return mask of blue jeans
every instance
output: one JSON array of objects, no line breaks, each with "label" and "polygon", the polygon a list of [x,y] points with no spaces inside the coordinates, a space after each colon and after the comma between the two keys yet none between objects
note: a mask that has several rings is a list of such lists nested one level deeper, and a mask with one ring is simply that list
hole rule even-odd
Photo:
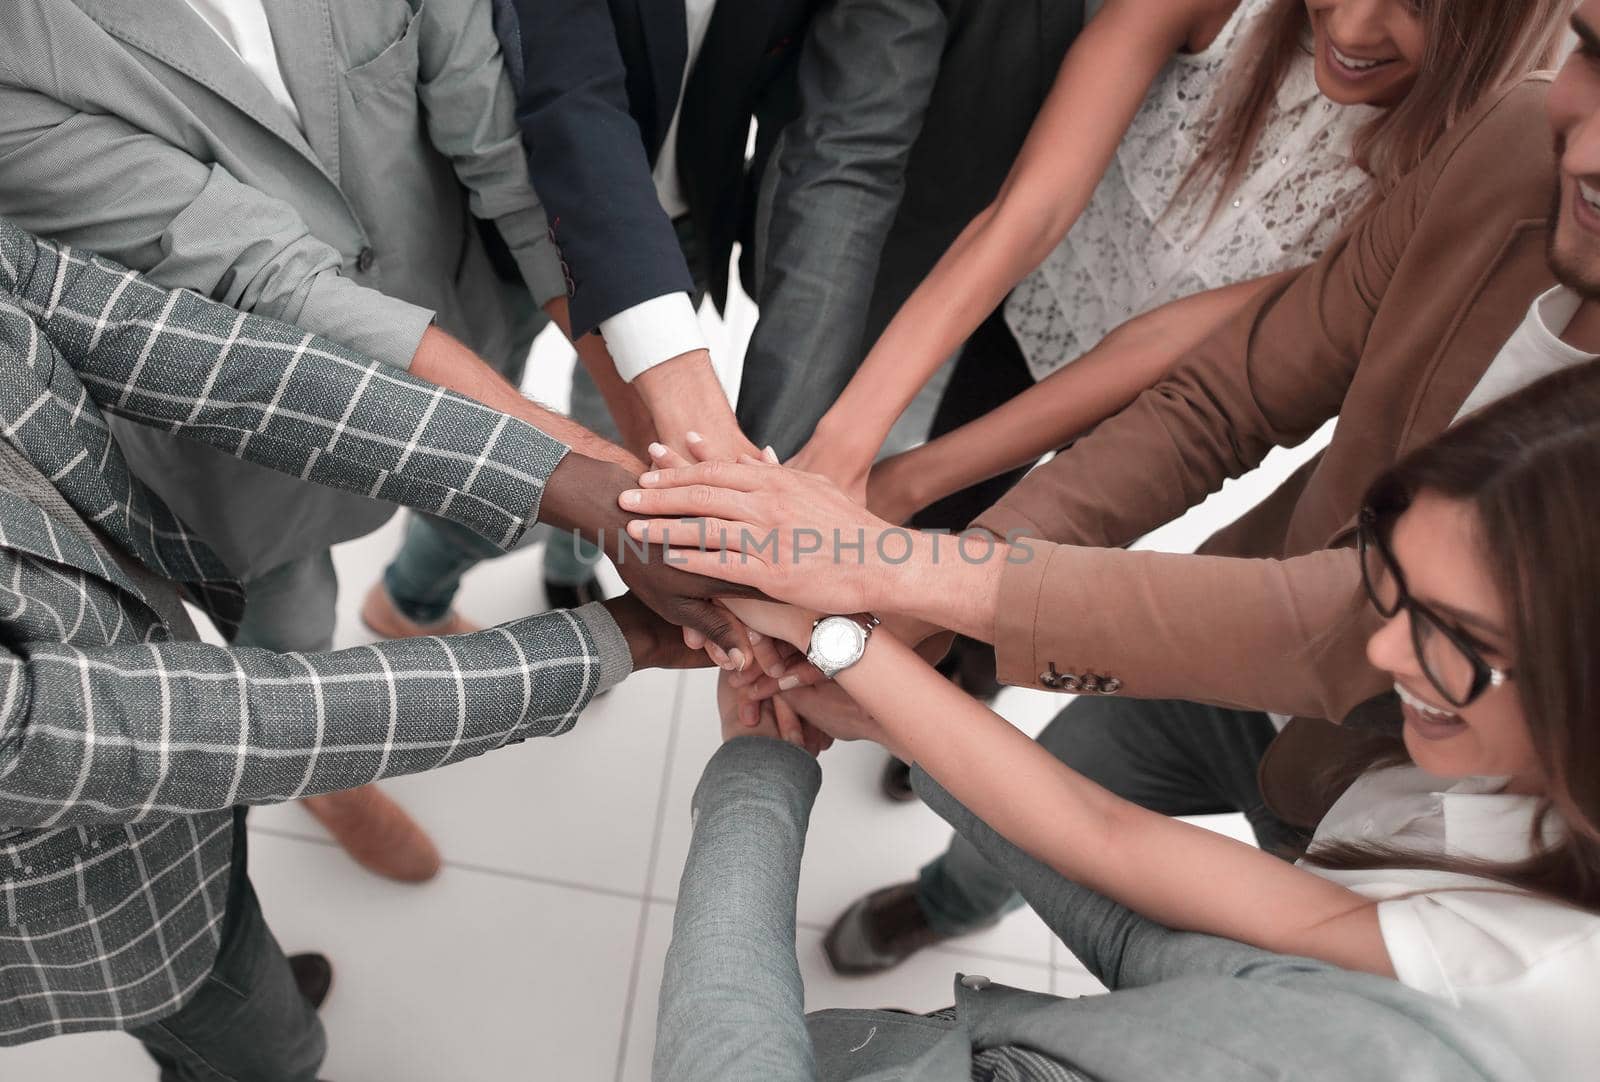
[{"label": "blue jeans", "polygon": [[163,1020],[131,1031],[159,1065],[161,1082],[314,1082],[326,1053],[326,1036],[314,1007],[301,995],[283,952],[267,926],[246,871],[246,849],[243,816],[237,816],[235,826],[234,862],[221,945],[211,973],[186,1005]]},{"label": "blue jeans", "polygon": [[[413,514],[408,522],[405,541],[383,576],[386,587],[398,610],[407,618],[423,625],[437,622],[449,612],[463,575],[478,563],[499,556],[503,550],[473,532],[447,520]],[[597,547],[576,535],[538,525],[524,535],[523,546],[545,541],[544,578],[552,584],[575,587],[589,580],[603,555]],[[601,394],[581,365],[574,368],[571,417],[588,429],[614,441],[619,438]]]},{"label": "blue jeans", "polygon": [[[1142,806],[1171,816],[1244,812],[1264,849],[1289,851],[1305,844],[1305,833],[1282,822],[1263,804],[1255,769],[1276,731],[1267,715],[1184,702],[1085,696],[1073,700],[1042,732],[1037,741],[1068,766],[1120,796]],[[918,899],[932,929],[946,935],[958,935],[981,928],[1022,903],[1011,883],[992,866],[964,836],[956,834],[945,853],[920,869]]]}]

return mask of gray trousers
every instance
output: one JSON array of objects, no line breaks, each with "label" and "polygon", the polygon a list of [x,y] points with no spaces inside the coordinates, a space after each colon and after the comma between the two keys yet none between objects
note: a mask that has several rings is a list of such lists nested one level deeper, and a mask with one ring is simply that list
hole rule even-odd
[{"label": "gray trousers", "polygon": [[[1263,804],[1255,768],[1276,731],[1266,714],[1184,702],[1084,696],[1071,701],[1043,731],[1037,741],[1061,761],[1117,795],[1149,809],[1173,816],[1243,812],[1263,848],[1276,852],[1296,851],[1308,840],[1305,833],[1281,821]],[[957,935],[983,927],[1022,903],[1012,884],[983,857],[968,839],[956,834],[946,852],[920,870],[918,899],[932,927],[945,935]]]}]

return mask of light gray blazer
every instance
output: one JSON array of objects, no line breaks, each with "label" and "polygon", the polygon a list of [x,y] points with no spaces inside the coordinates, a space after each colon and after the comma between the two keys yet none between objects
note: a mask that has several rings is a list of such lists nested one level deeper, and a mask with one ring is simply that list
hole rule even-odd
[{"label": "light gray blazer", "polygon": [[[528,182],[513,106],[486,0],[264,0],[284,76],[301,114],[303,130],[184,0],[33,0],[0,6],[0,212],[31,231],[102,252],[170,287],[187,287],[251,312],[291,321],[380,360],[405,367],[431,318],[507,370],[521,363],[539,319],[532,305],[493,274],[471,217],[495,221],[540,304],[564,291],[563,281],[541,208]],[[243,579],[378,526],[390,507],[310,486],[119,421],[118,437],[132,465]]]}]

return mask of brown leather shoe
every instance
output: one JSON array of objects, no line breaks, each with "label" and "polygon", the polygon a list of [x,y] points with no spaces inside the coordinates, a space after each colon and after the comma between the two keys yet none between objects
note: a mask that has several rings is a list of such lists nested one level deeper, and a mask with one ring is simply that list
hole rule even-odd
[{"label": "brown leather shoe", "polygon": [[319,1010],[325,1001],[331,988],[333,973],[331,963],[327,957],[319,953],[303,953],[289,956],[288,960],[297,988],[313,1007]]},{"label": "brown leather shoe", "polygon": [[363,867],[376,874],[399,882],[418,883],[434,878],[441,864],[439,852],[422,828],[397,804],[375,785],[366,785],[356,789],[305,798],[301,804],[319,820],[345,851]]},{"label": "brown leather shoe", "polygon": [[843,976],[871,975],[891,969],[919,950],[951,938],[934,931],[929,925],[917,897],[918,884],[913,881],[883,888],[860,899],[840,916],[824,938],[824,950],[834,971]]},{"label": "brown leather shoe", "polygon": [[438,621],[426,624],[415,622],[401,613],[386,588],[381,578],[367,593],[360,611],[361,620],[373,633],[385,639],[466,634],[480,630],[479,626],[466,619],[453,609]]}]

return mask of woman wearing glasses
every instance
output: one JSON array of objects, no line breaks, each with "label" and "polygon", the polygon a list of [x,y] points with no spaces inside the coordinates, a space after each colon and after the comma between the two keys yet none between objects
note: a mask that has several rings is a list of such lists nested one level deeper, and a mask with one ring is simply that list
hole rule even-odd
[{"label": "woman wearing glasses", "polygon": [[[919,766],[931,803],[968,834],[983,829],[951,812],[949,796],[1080,894],[1055,926],[1072,948],[1114,988],[1131,972],[1150,983],[1138,960],[1165,959],[1156,980],[1215,973],[1210,948],[1176,948],[1164,938],[1185,930],[1392,979],[1455,1006],[1474,1027],[1503,1038],[1540,1080],[1586,1077],[1600,1053],[1600,727],[1600,362],[1568,370],[1475,414],[1402,462],[1370,489],[1357,533],[1366,601],[1382,620],[1368,642],[1367,658],[1393,682],[1392,731],[1380,734],[1343,768],[1353,780],[1322,821],[1306,854],[1292,866],[1250,846],[1138,807],[1093,784],[941,678],[893,637],[863,628],[858,644],[829,618],[785,606],[736,601],[750,626],[810,650],[860,709],[806,713],[835,737],[872,739]],[[672,983],[696,959],[676,946],[663,1011],[695,993]],[[699,913],[679,908],[679,934],[691,943]],[[701,822],[715,824],[716,795],[701,788]],[[685,887],[709,859],[699,837]],[[1140,916],[1107,921],[1104,898]],[[1109,950],[1132,970],[1103,966]],[[774,942],[787,944],[789,928],[773,928]]]}]

